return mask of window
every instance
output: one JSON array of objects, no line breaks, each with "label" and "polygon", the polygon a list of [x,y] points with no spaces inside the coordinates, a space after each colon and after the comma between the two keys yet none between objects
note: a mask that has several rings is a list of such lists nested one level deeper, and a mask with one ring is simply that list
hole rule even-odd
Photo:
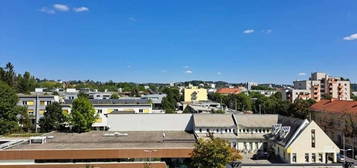
[{"label": "window", "polygon": [[51,101],[47,101],[47,105],[50,105],[51,103]]},{"label": "window", "polygon": [[297,156],[296,153],[293,153],[292,156],[292,162],[296,163]]},{"label": "window", "polygon": [[143,113],[143,109],[139,109],[139,113]]},{"label": "window", "polygon": [[305,162],[307,162],[308,164],[309,160],[309,154],[307,153],[305,153]]},{"label": "window", "polygon": [[315,129],[312,129],[311,132],[311,147],[314,148],[315,148],[315,139],[316,141],[315,133]]},{"label": "window", "polygon": [[314,153],[312,153],[312,160],[311,158],[312,162],[314,162],[315,164],[316,160],[316,154]]},{"label": "window", "polygon": [[23,105],[27,105],[27,101],[23,101],[22,105],[23,103]]},{"label": "window", "polygon": [[323,162],[323,155],[324,154],[320,153],[319,152],[318,157],[319,162]]},{"label": "window", "polygon": [[199,131],[202,132],[202,129],[200,127]]},{"label": "window", "polygon": [[102,109],[98,109],[97,112],[98,114],[102,114]]},{"label": "window", "polygon": [[40,101],[40,105],[44,106],[45,105],[45,101]]}]

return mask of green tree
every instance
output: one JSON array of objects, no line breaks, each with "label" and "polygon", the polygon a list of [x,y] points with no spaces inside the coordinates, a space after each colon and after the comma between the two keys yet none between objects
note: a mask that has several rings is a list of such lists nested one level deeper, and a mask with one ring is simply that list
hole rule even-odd
[{"label": "green tree", "polygon": [[192,162],[192,166],[198,168],[225,168],[227,164],[237,160],[243,159],[241,158],[243,157],[224,140],[217,138],[213,138],[208,140],[201,139],[200,138],[196,144],[191,156]]},{"label": "green tree", "polygon": [[29,115],[27,111],[27,108],[22,106],[17,106],[17,112],[18,110],[20,115],[19,120],[19,122],[22,127],[23,131],[27,132],[31,132],[32,129],[33,131],[33,126]]},{"label": "green tree", "polygon": [[295,117],[303,119],[309,119],[311,116],[312,115],[310,109],[309,111],[310,106],[314,104],[316,102],[310,99],[311,100],[308,100],[296,99],[294,103],[291,105],[290,110],[290,111],[293,115]]},{"label": "green tree", "polygon": [[19,75],[18,74],[17,83],[17,91],[21,93],[29,93],[29,92],[34,90],[36,86],[36,81],[34,77],[32,76],[31,75],[29,72],[25,72],[23,76]]},{"label": "green tree", "polygon": [[41,131],[46,132],[54,131],[55,130],[59,130],[63,129],[63,127],[66,121],[66,117],[64,113],[62,111],[61,105],[57,102],[55,102],[51,104],[46,106],[46,112],[44,113],[44,117],[40,119],[39,123],[41,130]]},{"label": "green tree", "polygon": [[97,117],[96,115],[95,117],[95,111],[92,104],[91,103],[87,98],[83,97],[79,97],[73,101],[72,106],[72,110],[70,116],[70,122],[72,127],[72,131],[77,132],[85,132],[90,130],[92,125],[95,121]]},{"label": "green tree", "polygon": [[21,113],[21,109],[16,105],[18,101],[18,98],[14,90],[15,89],[10,88],[6,83],[0,81],[0,134],[4,134],[12,132],[16,130],[18,130],[18,120],[17,115]]},{"label": "green tree", "polygon": [[14,70],[14,65],[13,67],[12,63],[8,62],[10,63],[7,63],[4,69],[5,70],[4,75],[4,79],[3,79],[10,87],[14,87],[16,83],[15,84],[16,78],[16,74]]},{"label": "green tree", "polygon": [[119,95],[117,93],[113,93],[111,96],[111,99],[119,99]]}]

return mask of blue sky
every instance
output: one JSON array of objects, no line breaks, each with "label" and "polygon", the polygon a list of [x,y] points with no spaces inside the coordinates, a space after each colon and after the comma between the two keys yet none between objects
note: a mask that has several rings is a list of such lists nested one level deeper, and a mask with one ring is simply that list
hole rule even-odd
[{"label": "blue sky", "polygon": [[76,80],[88,79],[105,81],[164,82],[180,81],[196,79],[201,80],[223,80],[231,82],[255,81],[261,83],[271,82],[276,83],[290,83],[297,79],[306,79],[312,71],[323,71],[335,76],[343,76],[357,83],[357,12],[357,1],[352,0],[194,0],[2,0],[0,4],[0,66],[11,60],[18,72],[30,71],[36,76],[49,79]]}]

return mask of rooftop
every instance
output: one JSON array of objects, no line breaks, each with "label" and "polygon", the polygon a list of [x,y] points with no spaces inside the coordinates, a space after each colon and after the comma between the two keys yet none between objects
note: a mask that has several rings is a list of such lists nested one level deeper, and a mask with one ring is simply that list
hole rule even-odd
[{"label": "rooftop", "polygon": [[216,93],[223,94],[239,94],[241,92],[239,88],[220,88],[222,89],[218,89]]},{"label": "rooftop", "polygon": [[320,101],[311,106],[310,109],[314,111],[324,112],[335,113],[357,113],[357,101],[353,101],[335,100],[320,100]]},{"label": "rooftop", "polygon": [[[119,105],[117,104],[123,105],[127,104],[134,105],[139,104],[141,105],[146,104],[150,104],[150,101],[147,99],[89,99],[93,105]],[[72,104],[73,100],[65,100],[64,104]]]},{"label": "rooftop", "polygon": [[27,143],[16,146],[10,149],[24,149],[28,150],[49,149],[116,149],[124,149],[147,148],[155,148],[159,149],[166,148],[193,148],[195,141],[194,135],[183,131],[140,131],[122,132],[100,131],[93,131],[85,133],[62,133],[56,132],[50,133],[46,135],[47,137],[52,136],[55,138],[51,139],[47,139],[47,142],[43,144],[27,144]]},{"label": "rooftop", "polygon": [[273,126],[271,125],[277,124],[278,120],[278,115],[274,114],[267,114],[263,115],[255,114],[236,114],[238,115],[234,115],[235,119],[236,119],[238,126],[250,128],[270,128]]},{"label": "rooftop", "polygon": [[235,124],[231,114],[194,114],[193,117],[195,126],[198,127],[235,127]]}]

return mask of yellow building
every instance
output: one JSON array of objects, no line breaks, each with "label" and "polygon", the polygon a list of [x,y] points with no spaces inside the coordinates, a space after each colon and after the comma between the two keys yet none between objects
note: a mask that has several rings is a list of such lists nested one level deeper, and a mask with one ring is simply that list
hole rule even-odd
[{"label": "yellow building", "polygon": [[196,87],[188,87],[190,88],[185,88],[184,91],[184,100],[185,102],[202,101],[207,101],[208,99],[207,93],[207,89],[200,88]]}]

